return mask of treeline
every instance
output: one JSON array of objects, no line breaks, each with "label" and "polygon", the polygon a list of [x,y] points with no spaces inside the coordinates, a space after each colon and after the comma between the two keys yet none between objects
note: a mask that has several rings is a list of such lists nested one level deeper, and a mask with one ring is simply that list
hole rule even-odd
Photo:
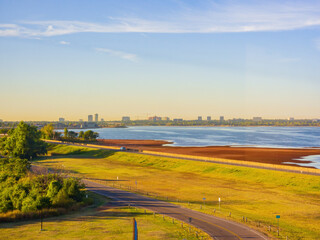
[{"label": "treeline", "polygon": [[85,197],[84,185],[76,178],[64,178],[57,174],[35,175],[30,170],[30,160],[38,156],[47,152],[47,146],[45,142],[41,141],[41,132],[37,130],[35,126],[30,126],[22,121],[15,129],[8,132],[8,135],[1,139],[0,144],[0,149],[2,156],[0,159],[0,221],[9,221],[18,218],[39,217],[40,213],[44,215],[55,215],[68,210],[80,207],[89,202]]},{"label": "treeline", "polygon": [[81,131],[78,133],[74,131],[71,131],[66,128],[65,128],[62,136],[62,132],[53,131],[55,130],[54,129],[53,124],[48,124],[41,129],[41,135],[43,139],[54,140],[66,141],[75,142],[94,142],[99,136],[98,132],[94,132],[91,130],[85,131]]}]

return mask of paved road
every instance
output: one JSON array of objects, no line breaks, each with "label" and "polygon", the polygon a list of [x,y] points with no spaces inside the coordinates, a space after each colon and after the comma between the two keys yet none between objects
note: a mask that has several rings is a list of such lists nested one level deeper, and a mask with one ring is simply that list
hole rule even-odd
[{"label": "paved road", "polygon": [[[140,152],[128,151],[130,153],[146,155],[163,157],[172,158],[178,159],[195,161],[202,162],[209,162],[221,164],[226,165],[231,165],[235,166],[246,167],[262,169],[279,171],[284,172],[289,172],[310,175],[320,176],[320,173],[315,173],[298,170],[282,169],[272,167],[268,167],[251,165],[249,161],[248,164],[241,164],[225,162],[217,160],[199,160],[201,159],[192,158],[191,154],[190,157],[176,157],[168,155],[169,156],[164,155],[160,155],[147,153]],[[79,146],[91,148],[108,150],[115,151],[121,151],[118,149],[106,149],[102,147],[96,146],[86,146],[77,144],[69,143],[54,143],[57,144]]]},{"label": "paved road", "polygon": [[208,233],[212,237],[217,240],[244,240],[248,239],[253,240],[264,240],[269,239],[264,235],[244,225],[213,216],[202,213],[178,206],[173,204],[143,196],[129,192],[117,189],[87,180],[83,180],[87,187],[87,189],[115,200],[114,204],[122,206],[128,206],[128,204],[141,208],[147,209],[160,214],[166,215],[184,222],[189,223],[189,218],[192,218],[191,223],[194,226]]}]

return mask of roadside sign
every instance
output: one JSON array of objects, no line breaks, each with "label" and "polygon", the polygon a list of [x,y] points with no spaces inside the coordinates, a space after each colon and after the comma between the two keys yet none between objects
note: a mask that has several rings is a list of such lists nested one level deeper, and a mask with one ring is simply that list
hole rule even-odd
[{"label": "roadside sign", "polygon": [[203,198],[203,200],[206,200],[206,198]]},{"label": "roadside sign", "polygon": [[219,196],[219,198],[219,203],[221,200]]},{"label": "roadside sign", "polygon": [[193,222],[192,221],[192,218],[190,216],[189,218],[189,223]]},{"label": "roadside sign", "polygon": [[276,218],[279,219],[280,217],[280,215],[276,215]]}]

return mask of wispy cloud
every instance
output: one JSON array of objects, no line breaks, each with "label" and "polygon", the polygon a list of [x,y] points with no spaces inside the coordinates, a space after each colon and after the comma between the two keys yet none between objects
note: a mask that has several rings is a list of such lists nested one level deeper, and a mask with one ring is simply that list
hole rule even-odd
[{"label": "wispy cloud", "polygon": [[281,31],[298,29],[310,27],[320,26],[320,2],[297,2],[267,1],[262,4],[261,1],[254,2],[250,4],[240,4],[235,2],[225,1],[223,5],[211,2],[205,9],[196,9],[186,6],[177,10],[170,15],[166,14],[160,14],[153,19],[141,17],[134,17],[130,18],[116,17],[109,18],[108,22],[100,23],[73,21],[42,21],[22,22],[18,24],[0,24],[0,36],[41,37],[46,37],[78,33],[86,33],[90,32],[101,33],[115,33],[128,32],[151,33],[210,33],[233,32]]},{"label": "wispy cloud", "polygon": [[114,56],[127,60],[135,62],[138,60],[137,56],[135,54],[127,53],[121,51],[117,51],[109,49],[103,48],[96,48],[95,50],[99,52],[108,53],[110,55]]},{"label": "wispy cloud", "polygon": [[62,45],[70,45],[70,42],[64,41],[63,41],[58,42]]}]

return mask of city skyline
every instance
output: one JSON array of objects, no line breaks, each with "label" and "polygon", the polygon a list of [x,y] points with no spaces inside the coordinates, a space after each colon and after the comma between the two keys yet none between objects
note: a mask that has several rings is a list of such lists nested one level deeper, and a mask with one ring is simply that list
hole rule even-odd
[{"label": "city skyline", "polygon": [[[55,122],[100,122],[107,121],[105,122],[111,121],[109,122],[116,121],[124,122],[137,121],[173,121],[177,120],[184,121],[217,121],[240,120],[249,120],[253,121],[270,120],[284,120],[293,121],[298,120],[296,121],[303,120],[315,120],[319,121],[320,118],[296,118],[292,116],[289,116],[285,118],[264,118],[260,116],[252,116],[248,118],[244,118],[237,116],[232,116],[226,117],[222,115],[207,115],[197,116],[193,118],[184,118],[180,116],[174,117],[163,116],[157,115],[151,115],[144,118],[133,118],[130,116],[123,116],[117,119],[99,118],[101,119],[93,119],[94,116],[91,114],[87,115],[87,120],[84,121],[83,118],[77,119],[69,119],[61,116],[57,119],[51,120],[26,120],[27,121],[42,122],[40,121]],[[11,120],[0,119],[0,122],[18,122],[20,121],[9,121]],[[99,114],[94,114],[97,115]]]},{"label": "city skyline", "polygon": [[117,0],[99,1],[22,1],[16,2],[0,0],[0,83],[1,89],[0,118],[6,121],[56,120],[60,117],[71,120],[86,119],[88,114],[99,112],[99,116],[107,120],[117,120],[124,116],[144,119],[155,114],[172,118],[195,119],[200,115],[204,118],[211,115],[213,119],[223,116],[227,119],[236,117],[250,119],[256,115],[266,119],[311,119],[320,118],[320,80],[320,3],[316,1],[227,1],[215,1],[211,0],[193,1],[166,0],[159,2]]}]

